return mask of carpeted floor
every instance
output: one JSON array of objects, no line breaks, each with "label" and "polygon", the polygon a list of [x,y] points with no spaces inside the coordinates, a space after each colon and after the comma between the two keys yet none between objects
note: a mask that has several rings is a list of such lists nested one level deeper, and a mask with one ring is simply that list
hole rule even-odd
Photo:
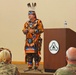
[{"label": "carpeted floor", "polygon": [[34,70],[24,72],[24,70],[27,70],[27,64],[15,64],[18,68],[20,73],[22,74],[20,75],[53,75],[53,73],[49,72],[44,72],[43,65],[40,65],[38,69],[39,70],[32,69]]}]

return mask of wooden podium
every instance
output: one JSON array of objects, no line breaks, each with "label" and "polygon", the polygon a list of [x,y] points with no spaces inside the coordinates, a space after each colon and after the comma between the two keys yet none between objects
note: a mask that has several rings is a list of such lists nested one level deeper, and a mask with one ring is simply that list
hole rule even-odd
[{"label": "wooden podium", "polygon": [[[44,68],[45,72],[53,72],[57,69],[66,65],[66,57],[65,59],[66,50],[70,47],[76,47],[76,32],[75,32],[72,30],[68,28],[57,28],[55,29],[45,29],[44,32]],[[59,46],[59,50],[56,54],[52,54],[49,50],[49,44],[52,40],[56,40],[58,42]]]}]

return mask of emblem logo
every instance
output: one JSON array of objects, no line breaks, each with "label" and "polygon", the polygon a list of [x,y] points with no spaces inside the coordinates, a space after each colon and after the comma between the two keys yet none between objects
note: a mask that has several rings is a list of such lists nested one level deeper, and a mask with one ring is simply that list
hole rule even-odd
[{"label": "emblem logo", "polygon": [[59,45],[57,41],[56,40],[52,40],[49,44],[49,50],[52,54],[56,54],[59,50]]}]

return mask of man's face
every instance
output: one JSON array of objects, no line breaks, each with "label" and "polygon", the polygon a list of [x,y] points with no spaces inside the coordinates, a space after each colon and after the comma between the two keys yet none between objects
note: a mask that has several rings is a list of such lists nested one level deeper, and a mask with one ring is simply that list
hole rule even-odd
[{"label": "man's face", "polygon": [[29,19],[32,20],[35,18],[35,15],[30,14],[29,16],[28,14]]}]

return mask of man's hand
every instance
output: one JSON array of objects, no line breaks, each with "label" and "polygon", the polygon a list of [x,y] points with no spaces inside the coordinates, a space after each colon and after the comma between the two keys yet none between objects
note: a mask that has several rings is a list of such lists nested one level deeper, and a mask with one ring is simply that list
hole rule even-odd
[{"label": "man's hand", "polygon": [[41,53],[42,52],[38,51],[38,55],[41,55]]},{"label": "man's hand", "polygon": [[34,33],[34,29],[29,29],[30,34],[31,33]]}]

